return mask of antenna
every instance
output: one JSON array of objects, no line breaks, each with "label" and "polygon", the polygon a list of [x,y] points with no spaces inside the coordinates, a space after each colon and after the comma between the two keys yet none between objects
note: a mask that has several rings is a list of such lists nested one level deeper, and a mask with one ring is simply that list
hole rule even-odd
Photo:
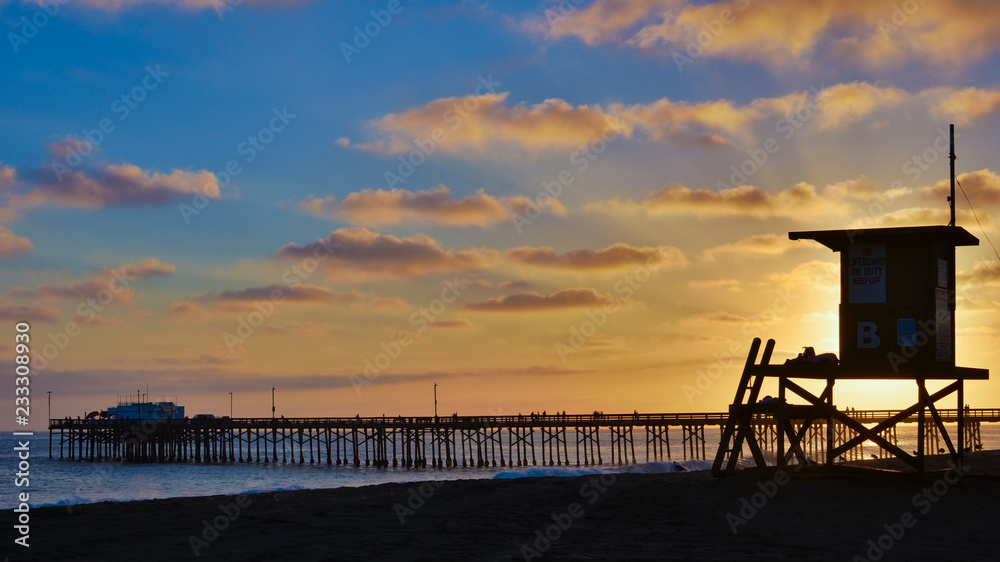
[{"label": "antenna", "polygon": [[949,226],[956,226],[955,197],[955,186],[956,182],[955,169],[955,162],[956,158],[955,151],[955,139],[954,132],[955,128],[954,124],[950,124],[949,133],[950,131],[950,153],[949,157],[950,161],[950,195],[948,198],[950,205],[950,221]]}]

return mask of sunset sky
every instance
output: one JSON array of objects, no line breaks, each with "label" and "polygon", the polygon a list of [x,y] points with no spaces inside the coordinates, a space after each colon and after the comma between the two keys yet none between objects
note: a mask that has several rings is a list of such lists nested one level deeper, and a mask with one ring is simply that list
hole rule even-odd
[{"label": "sunset sky", "polygon": [[[112,406],[120,393],[174,394],[189,413],[228,414],[231,391],[236,416],[269,416],[272,385],[280,416],[431,415],[436,382],[441,413],[722,411],[731,400],[752,337],[775,338],[778,363],[806,347],[838,352],[839,256],[816,243],[788,241],[788,231],[948,224],[947,124],[956,124],[959,179],[983,227],[959,192],[958,222],[982,242],[958,251],[957,364],[992,369],[994,381],[968,383],[966,397],[973,407],[1000,407],[1000,266],[984,232],[1000,244],[1000,33],[1000,4],[989,0],[878,1],[862,0],[700,2],[669,0],[467,2],[223,0],[0,0],[4,44],[0,49],[0,358],[13,372],[15,322],[30,321],[34,357],[33,427],[44,429],[46,391],[51,390],[54,418]],[[915,397],[910,384],[838,384],[836,404],[858,408],[894,408]]]}]

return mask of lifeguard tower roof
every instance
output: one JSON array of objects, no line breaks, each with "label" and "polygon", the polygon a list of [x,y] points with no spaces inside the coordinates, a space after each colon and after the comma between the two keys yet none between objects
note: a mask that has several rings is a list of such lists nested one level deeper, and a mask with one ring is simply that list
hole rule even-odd
[{"label": "lifeguard tower roof", "polygon": [[860,243],[870,240],[881,240],[902,238],[908,241],[926,237],[938,238],[949,243],[954,247],[961,246],[975,246],[979,245],[979,239],[961,227],[943,226],[917,226],[909,227],[841,230],[789,232],[789,239],[794,240],[807,239],[814,240],[834,251],[842,251],[855,243]]}]

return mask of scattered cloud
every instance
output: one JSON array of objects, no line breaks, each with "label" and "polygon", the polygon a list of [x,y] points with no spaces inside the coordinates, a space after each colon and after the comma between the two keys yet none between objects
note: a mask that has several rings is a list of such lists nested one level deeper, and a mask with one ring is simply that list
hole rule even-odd
[{"label": "scattered cloud", "polygon": [[626,244],[617,243],[600,250],[575,250],[559,255],[552,247],[529,247],[525,246],[509,249],[504,252],[504,257],[508,262],[556,269],[577,270],[607,270],[658,264],[657,269],[664,266],[672,268],[686,266],[688,262],[679,249],[670,246],[652,247],[633,247]]},{"label": "scattered cloud", "polygon": [[709,261],[714,261],[723,255],[737,257],[756,257],[762,255],[779,255],[796,250],[820,247],[817,243],[810,241],[791,241],[787,235],[775,234],[764,234],[754,236],[731,243],[724,244],[704,251],[703,258]]},{"label": "scattered cloud", "polygon": [[[997,91],[984,89],[933,88],[913,93],[898,88],[861,81],[854,81],[806,91],[795,91],[779,96],[758,98],[742,105],[726,99],[690,101],[663,98],[646,103],[628,104],[614,102],[603,105],[572,105],[563,99],[549,99],[535,105],[507,103],[508,93],[436,99],[424,105],[372,120],[373,140],[343,146],[399,156],[420,149],[417,139],[432,139],[436,132],[447,131],[447,139],[436,145],[435,150],[456,154],[494,152],[512,148],[532,155],[551,150],[572,150],[600,140],[605,143],[621,138],[660,143],[678,140],[699,146],[739,145],[752,147],[764,130],[760,127],[774,128],[779,120],[804,109],[817,116],[815,128],[822,132],[854,125],[890,109],[922,108],[936,119],[942,115],[978,118],[1000,107]],[[477,107],[453,128],[449,127],[447,117],[458,103]],[[324,209],[325,201],[307,202],[309,209]],[[811,118],[799,118],[799,126]]]},{"label": "scattered cloud", "polygon": [[133,325],[120,319],[112,318],[106,318],[96,314],[92,314],[88,315],[78,315],[73,319],[77,324],[103,328],[113,328],[132,327]]},{"label": "scattered cloud", "polygon": [[439,328],[460,329],[468,329],[473,327],[472,323],[463,319],[450,319],[446,320],[441,320],[430,322],[427,326]]},{"label": "scattered cloud", "polygon": [[16,169],[10,166],[0,165],[0,190],[5,190],[17,184],[17,174]]},{"label": "scattered cloud", "polygon": [[813,260],[798,265],[789,272],[772,274],[768,276],[770,280],[795,286],[802,287],[825,288],[840,288],[840,264],[818,260]]},{"label": "scattered cloud", "polygon": [[739,292],[742,290],[740,281],[735,279],[711,279],[707,280],[693,280],[688,283],[689,287],[697,289],[709,289],[714,290],[719,289],[723,289],[730,292]]},{"label": "scattered cloud", "polygon": [[863,82],[851,82],[853,83],[840,84],[824,89],[820,97],[821,101],[821,110],[819,114],[819,126],[821,130],[841,127],[858,122],[880,109],[901,104],[909,97],[908,93],[900,89],[889,87],[881,87]]},{"label": "scattered cloud", "polygon": [[[434,189],[415,192],[401,189],[383,190],[367,189],[352,193],[338,201],[335,197],[313,198],[300,203],[300,208],[317,216],[332,216],[356,225],[371,226],[410,224],[431,224],[450,227],[489,227],[509,221],[512,213],[524,214],[530,199],[522,196],[497,198],[487,194],[481,189],[460,199],[455,199],[447,187],[442,185]],[[565,216],[566,209],[555,199],[554,204],[537,209]]]},{"label": "scattered cloud", "polygon": [[[984,207],[1000,208],[1000,176],[988,169],[983,169],[976,171],[959,174],[956,178],[961,185],[961,189],[957,195],[958,199],[965,201],[960,191],[963,190],[975,206],[980,209]],[[950,179],[940,181],[931,186],[921,190],[919,200],[924,203],[943,204],[950,194]]]},{"label": "scattered cloud", "polygon": [[[436,99],[422,106],[383,116],[370,122],[370,126],[378,135],[375,140],[352,145],[356,148],[388,154],[403,154],[419,148],[412,139],[440,139],[434,148],[443,152],[483,151],[489,147],[514,147],[532,152],[573,149],[584,145],[596,138],[613,135],[616,130],[627,136],[631,136],[631,126],[620,123],[598,105],[574,106],[561,99],[548,99],[532,106],[522,102],[515,105],[507,105],[508,92],[495,93]],[[456,108],[466,108],[459,115]]]},{"label": "scattered cloud", "polygon": [[337,229],[322,240],[301,246],[292,242],[276,251],[275,257],[279,259],[293,259],[310,258],[317,254],[328,256],[322,263],[328,276],[339,279],[358,280],[377,278],[410,278],[436,274],[472,271],[483,269],[499,260],[498,252],[491,250],[476,250],[454,251],[442,249],[436,240],[423,234],[403,238],[391,235],[384,235],[361,227]]},{"label": "scattered cloud", "polygon": [[[895,211],[871,217],[864,217],[856,220],[849,224],[848,228],[871,228],[940,225],[947,225],[950,221],[950,209],[943,206],[935,207],[909,207]],[[959,223],[968,224],[975,224],[976,218],[971,211],[963,210],[956,210],[956,219]],[[993,218],[984,210],[977,211],[979,220],[985,229],[994,230]]]},{"label": "scattered cloud", "polygon": [[291,285],[271,284],[266,286],[236,290],[228,290],[200,294],[187,297],[189,301],[205,304],[251,304],[257,301],[283,301],[301,303],[347,304],[359,301],[365,296],[361,293],[356,291],[348,292],[337,292],[325,287],[306,284]]},{"label": "scattered cloud", "polygon": [[18,236],[14,234],[4,226],[0,225],[0,259],[6,259],[32,252],[34,248],[32,244],[27,238]]},{"label": "scattered cloud", "polygon": [[786,218],[801,221],[812,221],[818,218],[828,218],[858,211],[858,204],[877,200],[885,204],[910,193],[911,189],[903,187],[885,190],[869,179],[863,176],[856,179],[830,184],[819,190],[807,182],[800,182],[786,189],[773,193],[751,185],[716,189],[702,188],[693,189],[684,185],[674,184],[655,191],[642,201],[616,198],[590,203],[583,206],[583,210],[611,215],[633,215],[637,213],[651,215],[691,216],[699,218],[740,217],[759,219]]},{"label": "scattered cloud", "polygon": [[964,271],[957,273],[957,279],[962,282],[966,283],[971,282],[987,283],[991,284],[1000,283],[1000,261],[996,260],[991,260],[987,261],[976,261],[971,272]]},{"label": "scattered cloud", "polygon": [[305,337],[322,337],[333,331],[343,330],[343,326],[331,323],[320,323],[307,321],[305,322],[289,321],[283,324],[267,323],[262,327],[267,331]]},{"label": "scattered cloud", "polygon": [[[998,50],[1000,43],[990,24],[996,14],[996,5],[975,0],[955,0],[919,3],[913,11],[894,10],[894,6],[860,0],[817,0],[805,11],[797,0],[696,2],[692,0],[598,0],[560,17],[533,17],[524,23],[528,30],[551,39],[576,37],[590,45],[616,44],[674,58],[689,53],[690,45],[698,47],[697,56],[754,62],[773,67],[800,67],[820,59],[829,58],[875,68],[915,61],[944,68],[978,61]],[[707,34],[712,40],[697,39]]]},{"label": "scattered cloud", "polygon": [[37,322],[41,323],[54,322],[58,321],[61,317],[61,313],[56,309],[51,307],[40,305],[23,305],[5,304],[0,306],[0,319],[15,322]]},{"label": "scattered cloud", "polygon": [[508,295],[479,302],[464,305],[464,309],[476,311],[516,311],[520,312],[585,307],[599,307],[613,299],[609,296],[602,295],[593,289],[585,288],[572,288],[557,291],[547,295],[531,292]]},{"label": "scattered cloud", "polygon": [[167,306],[164,312],[167,317],[174,319],[190,319],[206,317],[210,314],[197,305],[189,301],[180,300],[174,302]]},{"label": "scattered cloud", "polygon": [[754,314],[744,315],[723,311],[717,311],[715,312],[708,312],[690,316],[681,321],[686,324],[704,324],[708,323],[731,324],[745,324],[749,325],[766,324],[772,324],[781,320],[773,314]]},{"label": "scattered cloud", "polygon": [[977,120],[1000,108],[1000,89],[970,87],[960,90],[951,90],[937,101],[932,107],[932,115],[941,119],[950,121],[961,126],[971,125]]},{"label": "scattered cloud", "polygon": [[63,285],[42,284],[32,288],[13,287],[6,295],[17,298],[37,298],[50,301],[62,299],[72,299],[80,301],[95,299],[103,305],[115,302],[130,303],[135,295],[135,290],[130,284],[154,276],[170,276],[176,268],[171,264],[161,262],[155,258],[147,258],[137,263],[124,263],[116,268],[103,267],[87,273],[84,280]]},{"label": "scattered cloud", "polygon": [[130,164],[103,164],[91,171],[62,169],[64,164],[45,164],[35,175],[36,180],[32,188],[23,194],[10,194],[11,199],[17,207],[27,208],[48,205],[89,209],[95,209],[109,206],[144,205],[165,205],[183,197],[190,197],[198,193],[215,200],[221,196],[215,175],[205,170],[194,172],[175,170],[169,173],[152,173]]},{"label": "scattered cloud", "polygon": [[[165,6],[172,6],[180,9],[191,10],[213,9],[218,10],[223,9],[225,4],[221,5],[215,0],[83,0],[78,3],[79,6],[109,12],[124,10],[143,5],[155,4]],[[301,5],[309,2],[309,0],[246,0],[246,5],[261,5],[290,6]],[[38,4],[42,4],[41,0],[32,0]]]}]

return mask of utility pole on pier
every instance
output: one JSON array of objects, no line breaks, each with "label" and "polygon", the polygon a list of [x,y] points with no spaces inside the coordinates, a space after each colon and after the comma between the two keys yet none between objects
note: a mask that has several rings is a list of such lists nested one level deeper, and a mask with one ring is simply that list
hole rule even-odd
[{"label": "utility pole on pier", "polygon": [[434,415],[436,419],[438,416],[438,411],[437,407],[438,405],[437,396],[437,392],[436,392],[438,384],[434,382]]},{"label": "utility pole on pier", "polygon": [[52,391],[47,391],[48,397],[48,407],[49,431],[49,458],[52,458],[52,445],[51,416],[51,397]]},{"label": "utility pole on pier", "polygon": [[950,194],[948,198],[950,206],[950,221],[949,226],[956,227],[955,194],[955,185],[956,181],[955,168],[955,162],[956,158],[955,149],[954,124],[950,124],[949,130],[950,144],[950,151],[949,155],[950,165]]},{"label": "utility pole on pier", "polygon": [[275,387],[272,387],[272,421],[273,421],[275,413],[274,397]]}]

